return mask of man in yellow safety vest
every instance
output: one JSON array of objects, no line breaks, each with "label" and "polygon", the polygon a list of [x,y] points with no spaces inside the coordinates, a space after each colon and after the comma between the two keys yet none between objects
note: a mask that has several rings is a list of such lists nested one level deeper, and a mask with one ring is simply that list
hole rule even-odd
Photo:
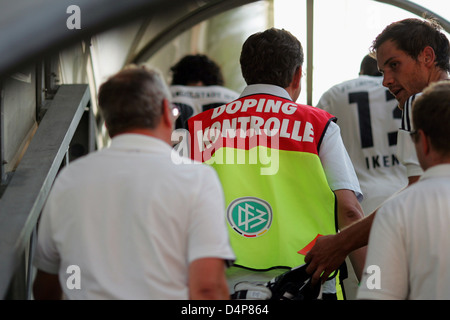
[{"label": "man in yellow safety vest", "polygon": [[[199,114],[189,120],[189,129],[191,136],[191,158],[215,167],[224,189],[227,212],[226,216],[232,247],[237,257],[235,265],[228,272],[227,276],[232,294],[235,284],[244,281],[266,282],[281,272],[304,263],[304,257],[297,252],[306,246],[318,235],[334,234],[338,230],[362,218],[363,214],[359,202],[362,196],[354,169],[343,144],[334,116],[320,109],[296,103],[301,87],[303,52],[300,42],[288,31],[273,28],[251,35],[243,45],[240,60],[243,75],[248,85],[238,99],[220,107]],[[363,266],[365,248],[353,254],[351,258],[358,275]],[[323,288],[322,298],[336,297],[336,285],[327,281]]]}]

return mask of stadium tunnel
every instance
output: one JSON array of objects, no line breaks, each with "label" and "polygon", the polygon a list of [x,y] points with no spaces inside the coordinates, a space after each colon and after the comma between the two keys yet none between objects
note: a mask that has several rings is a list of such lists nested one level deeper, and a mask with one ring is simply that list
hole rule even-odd
[{"label": "stadium tunnel", "polygon": [[[96,103],[98,86],[108,77],[130,63],[146,63],[156,67],[169,79],[168,71],[173,63],[188,53],[206,53],[221,64],[227,86],[239,92],[245,84],[240,72],[239,54],[243,41],[251,34],[274,25],[274,0],[132,0],[128,1],[92,0],[2,0],[0,16],[2,35],[0,39],[0,92],[0,288],[0,299],[32,299],[31,288],[34,272],[32,262],[38,218],[58,171],[70,161],[106,145],[108,140]],[[313,76],[314,11],[317,4],[328,0],[300,0],[306,28],[306,41],[302,42],[306,53],[306,103],[312,104]],[[371,0],[381,6],[394,6],[420,17],[427,13],[437,18],[446,31],[450,32],[450,23],[438,14],[414,2],[405,0]],[[69,23],[78,16],[79,26]]]}]

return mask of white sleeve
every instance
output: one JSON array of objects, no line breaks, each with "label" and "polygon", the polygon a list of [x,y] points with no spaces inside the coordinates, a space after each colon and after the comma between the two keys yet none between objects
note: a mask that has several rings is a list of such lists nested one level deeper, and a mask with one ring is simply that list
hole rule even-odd
[{"label": "white sleeve", "polygon": [[398,130],[397,156],[400,162],[406,167],[406,171],[407,177],[416,176],[422,176],[423,172],[418,160],[415,148],[410,136],[410,132],[402,129]]},{"label": "white sleeve", "polygon": [[357,299],[403,299],[407,298],[408,292],[408,269],[406,252],[402,238],[402,228],[399,228],[398,218],[394,214],[398,210],[398,206],[392,206],[392,200],[384,205],[378,210],[371,228],[365,265],[363,274],[357,294]]},{"label": "white sleeve", "polygon": [[221,258],[228,262],[236,260],[230,245],[226,223],[225,206],[223,191],[220,181],[214,169],[204,164],[197,164],[203,167],[199,175],[198,181],[199,185],[199,192],[194,200],[190,209],[191,218],[188,233],[188,260],[191,262],[197,259],[210,257]]},{"label": "white sleeve", "polygon": [[363,201],[363,196],[356,173],[351,160],[343,143],[339,127],[335,122],[330,122],[323,139],[319,151],[319,155],[329,184],[332,190],[348,189],[354,191],[359,201]]}]

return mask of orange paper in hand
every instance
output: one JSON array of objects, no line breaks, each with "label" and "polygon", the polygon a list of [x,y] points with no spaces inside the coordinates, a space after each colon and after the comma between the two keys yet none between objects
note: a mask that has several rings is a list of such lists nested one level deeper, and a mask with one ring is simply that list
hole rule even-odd
[{"label": "orange paper in hand", "polygon": [[313,240],[302,249],[299,251],[298,252],[298,253],[306,256],[306,255],[311,249],[315,244],[317,239],[323,235],[318,234]]}]

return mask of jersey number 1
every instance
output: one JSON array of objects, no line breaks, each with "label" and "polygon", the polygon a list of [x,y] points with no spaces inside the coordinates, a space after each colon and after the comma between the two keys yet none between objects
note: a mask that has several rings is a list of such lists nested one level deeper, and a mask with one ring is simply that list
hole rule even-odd
[{"label": "jersey number 1", "polygon": [[[352,93],[349,93],[349,103],[356,103],[357,105],[359,124],[360,130],[361,148],[369,148],[374,146],[370,113],[369,94],[368,92],[356,92]],[[397,141],[397,131],[393,132],[388,132],[388,136],[389,146],[396,145]],[[392,113],[393,119],[401,119],[401,110],[396,106]],[[395,98],[390,92],[386,90],[386,101],[394,100]]]}]

